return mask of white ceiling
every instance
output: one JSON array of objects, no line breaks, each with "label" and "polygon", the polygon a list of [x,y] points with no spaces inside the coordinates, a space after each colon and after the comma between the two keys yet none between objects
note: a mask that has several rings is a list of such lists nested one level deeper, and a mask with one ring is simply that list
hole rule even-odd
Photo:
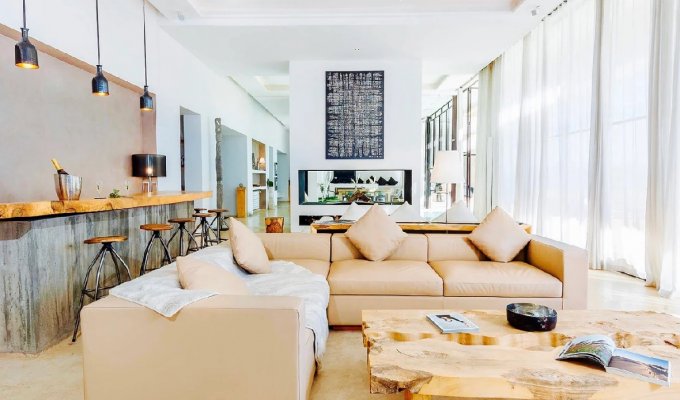
[{"label": "white ceiling", "polygon": [[340,60],[398,58],[421,59],[423,67],[423,114],[437,108],[451,96],[457,88],[536,25],[561,0],[254,0],[149,0],[166,18],[163,25],[168,32],[218,73],[231,77],[282,122],[288,125],[288,64],[290,60]]}]

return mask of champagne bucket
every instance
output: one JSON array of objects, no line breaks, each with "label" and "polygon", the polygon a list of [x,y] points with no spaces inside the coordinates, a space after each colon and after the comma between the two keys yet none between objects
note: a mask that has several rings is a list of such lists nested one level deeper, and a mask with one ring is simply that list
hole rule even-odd
[{"label": "champagne bucket", "polygon": [[79,200],[81,192],[82,181],[82,177],[70,175],[58,174],[54,175],[55,190],[60,201],[69,200]]}]

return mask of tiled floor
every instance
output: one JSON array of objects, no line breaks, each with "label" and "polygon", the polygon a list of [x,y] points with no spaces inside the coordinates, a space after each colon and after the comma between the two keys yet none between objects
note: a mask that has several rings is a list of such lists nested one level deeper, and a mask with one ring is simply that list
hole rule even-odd
[{"label": "tiled floor", "polygon": [[252,216],[249,216],[245,218],[237,218],[255,232],[265,232],[265,224],[264,217],[277,216],[284,217],[284,232],[291,232],[290,209],[290,202],[279,202],[277,206],[276,210],[255,210]]}]

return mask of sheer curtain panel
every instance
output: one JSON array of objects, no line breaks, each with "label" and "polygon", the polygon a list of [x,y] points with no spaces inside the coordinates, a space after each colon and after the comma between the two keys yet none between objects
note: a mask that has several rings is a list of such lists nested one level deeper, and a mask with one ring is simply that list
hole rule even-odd
[{"label": "sheer curtain panel", "polygon": [[658,287],[661,296],[678,297],[680,291],[680,165],[677,160],[680,153],[680,0],[655,0],[653,7],[651,55],[649,87],[649,129],[647,198],[646,241],[647,285]]}]

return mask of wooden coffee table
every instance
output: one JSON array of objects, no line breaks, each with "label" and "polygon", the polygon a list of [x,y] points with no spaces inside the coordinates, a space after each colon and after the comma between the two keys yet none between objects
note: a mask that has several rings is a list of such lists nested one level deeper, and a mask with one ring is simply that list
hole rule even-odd
[{"label": "wooden coffee table", "polygon": [[[370,377],[370,392],[387,394],[405,391],[405,399],[594,399],[680,399],[680,318],[665,314],[650,312],[590,311],[558,311],[558,324],[553,332],[526,332],[514,329],[507,323],[504,311],[475,311],[461,312],[480,326],[480,332],[464,334],[442,334],[425,317],[427,313],[448,312],[452,310],[363,310],[363,337],[367,352]],[[608,373],[595,364],[559,361],[554,360],[564,344],[575,337],[590,334],[607,334],[621,347],[671,361],[672,387],[665,387]]]}]

